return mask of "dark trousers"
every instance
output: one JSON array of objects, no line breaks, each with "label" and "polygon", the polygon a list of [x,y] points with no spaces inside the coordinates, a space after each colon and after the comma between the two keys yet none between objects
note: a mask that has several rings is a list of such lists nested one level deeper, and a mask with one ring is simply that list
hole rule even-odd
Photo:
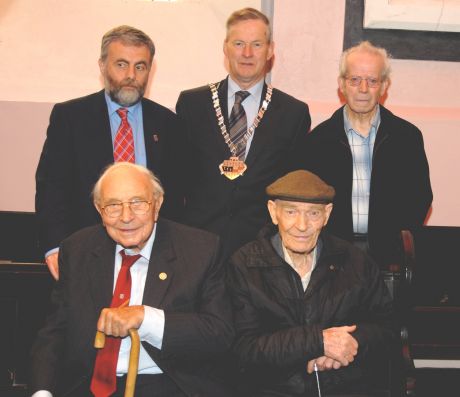
[{"label": "dark trousers", "polygon": [[[180,390],[176,384],[167,376],[163,374],[159,374],[155,375],[137,375],[134,397],[186,397],[186,394]],[[94,397],[90,390],[90,379],[86,379],[78,385],[79,386],[64,394],[57,394],[61,397]],[[117,377],[117,391],[110,397],[123,397],[124,395],[126,382],[126,376],[121,377]]]},{"label": "dark trousers", "polygon": [[[186,397],[186,394],[180,390],[176,384],[171,380],[169,376],[162,374],[158,374],[156,375],[138,375],[136,380],[135,397]],[[121,377],[117,377],[117,390],[113,395],[113,397],[122,397],[124,396],[126,381],[126,376]]]}]

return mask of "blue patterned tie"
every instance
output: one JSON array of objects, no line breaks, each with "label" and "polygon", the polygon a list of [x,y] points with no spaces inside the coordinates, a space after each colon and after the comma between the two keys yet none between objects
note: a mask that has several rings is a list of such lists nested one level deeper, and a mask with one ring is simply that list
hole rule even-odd
[{"label": "blue patterned tie", "polygon": [[245,155],[246,145],[243,139],[247,131],[247,119],[245,111],[241,103],[246,97],[251,94],[247,91],[237,91],[235,94],[235,102],[230,115],[229,120],[229,135],[232,142],[237,148],[235,156],[243,160]]}]

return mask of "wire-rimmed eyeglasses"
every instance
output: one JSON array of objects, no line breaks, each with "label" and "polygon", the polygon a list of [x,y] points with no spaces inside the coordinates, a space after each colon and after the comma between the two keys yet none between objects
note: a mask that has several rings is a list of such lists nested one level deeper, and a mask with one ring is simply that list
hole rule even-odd
[{"label": "wire-rimmed eyeglasses", "polygon": [[149,210],[152,203],[152,201],[138,200],[134,200],[130,201],[122,202],[108,204],[100,208],[107,216],[115,218],[121,216],[123,212],[124,205],[127,205],[133,214],[138,215],[142,215],[146,214]]},{"label": "wire-rimmed eyeglasses", "polygon": [[360,85],[363,80],[366,81],[368,87],[370,88],[374,88],[378,87],[381,83],[381,80],[377,78],[370,77],[352,76],[348,76],[350,77],[345,77],[349,85],[356,87],[356,86],[360,86]]}]

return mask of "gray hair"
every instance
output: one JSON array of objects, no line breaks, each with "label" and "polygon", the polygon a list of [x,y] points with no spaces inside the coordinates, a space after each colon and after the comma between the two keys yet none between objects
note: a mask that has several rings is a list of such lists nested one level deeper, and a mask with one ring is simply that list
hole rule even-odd
[{"label": "gray hair", "polygon": [[159,179],[148,169],[146,167],[128,162],[119,162],[108,165],[104,170],[95,185],[92,192],[93,200],[96,204],[101,204],[101,188],[103,180],[111,173],[116,170],[120,168],[128,168],[139,172],[147,177],[152,186],[153,194],[156,199],[164,195],[164,190]]},{"label": "gray hair", "polygon": [[345,78],[347,73],[347,60],[349,55],[356,52],[364,52],[375,55],[380,56],[383,62],[384,66],[380,77],[382,81],[386,81],[390,76],[391,70],[390,61],[390,57],[388,53],[385,49],[381,47],[377,47],[368,41],[361,41],[358,45],[349,48],[343,52],[340,59],[339,70],[339,77]]},{"label": "gray hair", "polygon": [[144,45],[148,47],[151,57],[150,62],[152,62],[155,52],[155,47],[153,42],[149,36],[140,30],[127,25],[123,25],[114,28],[104,34],[101,44],[101,50],[100,59],[103,63],[106,59],[108,54],[108,47],[111,43],[115,41],[119,41],[125,45],[140,46]]},{"label": "gray hair", "polygon": [[227,40],[229,33],[231,27],[238,23],[242,21],[251,20],[260,20],[266,25],[267,29],[267,40],[270,44],[272,36],[272,32],[270,22],[266,15],[258,10],[253,8],[248,7],[233,12],[228,19],[226,23],[227,35],[226,41]]}]

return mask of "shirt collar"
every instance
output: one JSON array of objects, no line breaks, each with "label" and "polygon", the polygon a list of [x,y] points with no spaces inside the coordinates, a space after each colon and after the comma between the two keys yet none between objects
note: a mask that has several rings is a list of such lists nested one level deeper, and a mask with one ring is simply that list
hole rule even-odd
[{"label": "shirt collar", "polygon": [[[261,80],[248,89],[244,90],[245,91],[249,92],[251,97],[256,98],[260,98],[262,94],[264,83],[264,78],[261,79]],[[229,76],[228,79],[228,98],[233,98],[234,100],[235,93],[242,90],[236,82]]]},{"label": "shirt collar", "polygon": [[[377,105],[376,111],[372,120],[371,123],[370,131],[377,131],[378,128],[381,120],[380,113],[380,105]],[[343,109],[344,125],[346,133],[351,132],[356,132],[353,128],[349,120],[346,109],[348,107],[344,105]]]},{"label": "shirt collar", "polygon": [[[141,250],[139,254],[148,261],[150,261],[150,258],[156,234],[156,223],[151,234],[145,245]],[[126,249],[118,243],[116,246],[116,252],[118,253],[123,250],[125,250],[127,255],[133,255],[138,254],[131,249]]]},{"label": "shirt collar", "polygon": [[104,93],[105,97],[105,98],[108,108],[109,115],[112,116],[118,109],[122,108],[126,108],[131,115],[135,115],[139,110],[141,107],[141,100],[135,104],[129,107],[124,107],[117,103],[112,100],[107,92]]}]

